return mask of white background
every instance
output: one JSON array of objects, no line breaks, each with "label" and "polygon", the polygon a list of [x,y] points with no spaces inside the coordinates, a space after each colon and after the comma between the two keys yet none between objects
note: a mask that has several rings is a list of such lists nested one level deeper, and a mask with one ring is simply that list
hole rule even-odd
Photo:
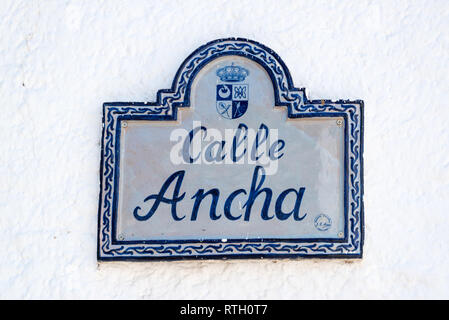
[{"label": "white background", "polygon": [[[365,298],[449,298],[449,1],[225,1],[0,1],[0,7],[0,226],[2,245],[0,252],[0,298]],[[260,42],[275,50],[289,67],[296,86],[308,88],[310,99],[363,99],[365,103],[365,200],[366,236],[363,261],[322,260],[252,260],[125,263],[119,262],[98,264],[96,260],[96,239],[102,103],[108,101],[154,101],[157,90],[169,87],[178,67],[187,55],[208,41],[229,36],[246,37]]]}]

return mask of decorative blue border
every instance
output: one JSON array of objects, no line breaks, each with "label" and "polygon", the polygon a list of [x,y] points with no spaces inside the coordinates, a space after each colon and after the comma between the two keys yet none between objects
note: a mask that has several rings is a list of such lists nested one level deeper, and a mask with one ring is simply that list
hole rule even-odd
[{"label": "decorative blue border", "polygon": [[[362,258],[364,236],[363,199],[363,111],[364,105],[362,100],[351,101],[347,100],[308,100],[304,88],[295,88],[288,69],[281,59],[274,51],[259,43],[251,40],[238,38],[229,38],[212,41],[195,50],[182,64],[175,75],[171,88],[158,91],[156,102],[125,102],[103,103],[103,131],[102,135],[97,256],[98,260],[121,260],[136,259],[237,258],[274,257],[278,258],[305,257],[330,258]],[[115,227],[118,193],[120,121],[125,120],[176,120],[178,107],[190,107],[190,89],[196,75],[206,64],[219,57],[228,55],[243,56],[256,62],[266,70],[272,80],[274,91],[275,105],[287,107],[288,118],[321,117],[343,117],[345,130],[345,232],[344,239],[270,239],[228,240],[225,244],[215,240],[193,241],[188,240],[140,241],[118,241],[115,236]]]}]

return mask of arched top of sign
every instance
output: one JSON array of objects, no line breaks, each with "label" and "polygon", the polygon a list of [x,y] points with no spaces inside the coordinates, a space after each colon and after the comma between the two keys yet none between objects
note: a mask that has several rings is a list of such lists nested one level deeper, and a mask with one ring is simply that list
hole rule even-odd
[{"label": "arched top of sign", "polygon": [[[170,89],[158,90],[156,102],[109,102],[103,104],[103,125],[101,155],[99,212],[98,221],[98,260],[270,257],[361,258],[363,249],[363,100],[308,100],[304,88],[295,88],[287,66],[274,51],[255,41],[237,38],[226,38],[212,41],[200,47],[188,56],[177,71]],[[311,207],[317,208],[299,228],[297,224],[282,230],[289,222],[281,221],[273,227],[274,216],[267,217],[267,210],[250,229],[245,229],[250,222],[246,215],[251,209],[246,208],[245,221],[236,220],[241,216],[231,216],[230,209],[234,198],[246,192],[243,188],[233,192],[229,188],[242,185],[242,181],[232,177],[246,177],[246,173],[254,168],[253,182],[254,186],[260,166],[251,164],[232,175],[211,169],[207,179],[222,187],[220,195],[228,197],[220,214],[224,211],[230,221],[214,216],[215,225],[207,230],[184,224],[185,232],[166,220],[172,207],[172,216],[176,218],[176,203],[153,190],[161,181],[149,181],[162,173],[167,181],[160,190],[166,190],[174,179],[182,180],[180,171],[173,172],[174,164],[169,162],[170,135],[167,128],[188,125],[182,121],[157,125],[157,121],[178,120],[178,107],[190,107],[192,103],[199,111],[204,112],[194,99],[195,79],[205,79],[209,111],[214,113],[213,117],[205,118],[206,126],[212,122],[247,127],[244,123],[256,122],[261,109],[251,108],[252,100],[245,95],[262,82],[256,79],[244,81],[254,73],[264,73],[258,66],[267,71],[263,83],[266,93],[272,82],[275,106],[286,107],[288,118],[317,118],[320,122],[319,140],[313,140],[300,126],[310,119],[287,122],[269,118],[260,127],[270,131],[270,121],[277,121],[279,131],[289,143],[290,153],[282,159],[284,167],[273,184],[277,195],[275,214],[283,221],[291,215],[282,212],[282,204],[288,192],[295,191],[298,199],[305,193]],[[294,179],[329,176],[326,170],[336,162],[333,177],[335,184],[309,179],[309,187],[298,187],[304,180],[295,180],[295,188],[280,185]],[[164,214],[142,213],[141,206],[148,205],[147,200],[157,199],[165,204]],[[324,163],[321,157],[328,149],[319,154],[313,154],[324,140],[339,155]],[[192,185],[204,181],[190,162],[181,164]],[[203,195],[200,185],[197,193],[186,198],[185,203]],[[235,64],[231,60],[244,60],[254,68]],[[126,167],[124,155],[134,156],[133,162]],[[196,222],[198,211],[199,202],[197,208],[192,210],[191,221]],[[120,206],[119,199],[127,198],[129,205]],[[303,219],[299,214],[299,201],[295,218],[297,222]],[[297,157],[302,153],[308,155],[305,162]],[[298,168],[309,174],[304,176],[297,175]],[[231,115],[221,113],[221,108],[231,111]],[[120,233],[117,229],[124,228],[130,232]],[[152,228],[161,233],[149,234]],[[168,237],[164,228],[173,233]],[[312,145],[307,151],[301,147]],[[183,191],[189,191],[186,182]],[[224,241],[216,235],[225,236]],[[129,223],[123,227],[124,219]],[[140,179],[137,184],[134,176]],[[197,217],[204,217],[204,212]]]},{"label": "arched top of sign", "polygon": [[239,56],[247,58],[257,63],[266,70],[272,82],[274,91],[275,105],[280,107],[283,106],[287,107],[288,113],[288,117],[298,113],[305,113],[316,110],[315,105],[351,103],[363,104],[363,101],[359,100],[352,101],[348,100],[343,100],[333,101],[325,99],[317,100],[308,100],[306,95],[305,88],[295,88],[288,68],[279,56],[271,49],[262,44],[252,40],[240,38],[226,38],[212,41],[200,47],[187,57],[178,69],[174,78],[170,89],[162,89],[157,92],[157,98],[156,102],[129,102],[123,103],[119,102],[109,103],[115,105],[123,105],[146,106],[151,108],[155,114],[166,115],[172,115],[171,119],[177,119],[177,107],[190,107],[190,100],[191,88],[196,76],[201,70],[205,66],[217,58],[225,56]]}]

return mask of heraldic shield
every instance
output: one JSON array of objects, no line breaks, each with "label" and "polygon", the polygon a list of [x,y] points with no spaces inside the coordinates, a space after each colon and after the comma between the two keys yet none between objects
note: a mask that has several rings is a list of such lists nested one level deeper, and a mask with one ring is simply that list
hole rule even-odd
[{"label": "heraldic shield", "polygon": [[220,79],[220,83],[217,84],[216,89],[216,104],[217,112],[223,117],[227,119],[237,119],[244,115],[248,108],[249,92],[249,88],[248,84],[240,83],[249,75],[249,71],[243,67],[232,65],[221,68],[217,71],[217,75]]}]

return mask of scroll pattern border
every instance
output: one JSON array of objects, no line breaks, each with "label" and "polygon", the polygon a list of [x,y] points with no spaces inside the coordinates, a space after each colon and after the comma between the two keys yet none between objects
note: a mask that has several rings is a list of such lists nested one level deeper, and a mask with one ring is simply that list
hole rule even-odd
[{"label": "scroll pattern border", "polygon": [[[224,39],[211,42],[201,47],[186,59],[177,72],[171,89],[160,90],[157,95],[157,101],[153,103],[104,103],[100,205],[99,209],[98,260],[134,258],[154,258],[161,259],[173,257],[236,257],[259,256],[286,256],[344,257],[346,256],[361,257],[363,241],[363,161],[362,157],[363,121],[363,101],[350,101],[308,100],[304,89],[294,88],[288,69],[279,57],[270,49],[256,42],[244,39]],[[132,117],[145,117],[156,120],[167,119],[177,120],[177,107],[187,107],[190,103],[190,89],[193,79],[202,67],[214,59],[226,55],[235,55],[244,56],[260,64],[268,71],[275,90],[275,105],[287,107],[288,118],[346,115],[348,130],[347,142],[348,158],[347,174],[348,180],[348,209],[347,241],[343,242],[293,242],[289,241],[261,242],[216,243],[204,242],[181,243],[173,242],[161,244],[142,243],[138,244],[115,244],[112,240],[112,232],[114,185],[116,170],[115,158],[116,132],[119,118]]]}]

